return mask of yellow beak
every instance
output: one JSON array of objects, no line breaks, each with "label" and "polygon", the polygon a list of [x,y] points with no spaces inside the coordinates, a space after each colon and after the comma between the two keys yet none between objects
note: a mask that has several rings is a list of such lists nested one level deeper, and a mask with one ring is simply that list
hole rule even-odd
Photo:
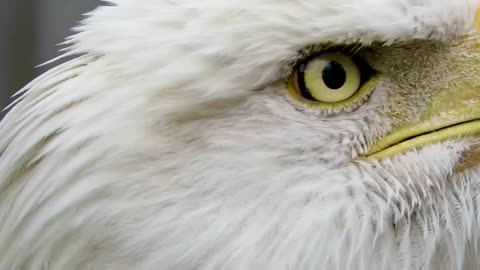
[{"label": "yellow beak", "polygon": [[417,122],[406,124],[397,128],[371,146],[365,156],[376,159],[382,159],[396,155],[430,144],[464,136],[480,135],[480,89],[468,85],[464,85],[458,89],[453,89],[441,92],[432,99],[428,108],[421,116]]},{"label": "yellow beak", "polygon": [[[388,134],[369,147],[368,151],[361,156],[371,159],[382,159],[403,153],[413,149],[417,149],[429,144],[462,137],[467,136],[480,136],[480,85],[474,85],[468,81],[456,81],[451,84],[450,89],[444,89],[433,95],[427,107],[416,121],[397,126]],[[480,70],[480,58],[474,57],[466,64],[479,67],[473,70]],[[480,8],[475,21],[475,27],[480,30]]]}]

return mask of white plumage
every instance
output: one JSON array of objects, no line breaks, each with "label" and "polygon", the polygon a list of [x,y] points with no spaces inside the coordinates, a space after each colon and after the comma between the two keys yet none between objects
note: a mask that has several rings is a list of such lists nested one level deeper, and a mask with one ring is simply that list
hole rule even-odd
[{"label": "white plumage", "polygon": [[[477,83],[472,67],[461,74],[441,65],[466,54],[456,40],[475,35],[474,20],[478,3],[474,0],[254,0],[113,0],[91,13],[68,41],[68,54],[82,55],[38,78],[22,90],[16,104],[0,125],[0,270],[188,270],[226,269],[299,270],[348,269],[471,270],[480,268],[480,218],[479,207],[480,171],[478,165],[457,173],[454,168],[464,157],[463,152],[477,145],[476,139],[468,137],[444,141],[380,162],[352,161],[400,121],[385,114],[395,107],[407,108],[406,119],[416,119],[430,97],[417,93],[419,83],[429,83],[424,93],[430,93],[461,78]],[[311,44],[353,44],[357,46],[378,46],[372,65],[381,71],[383,78],[368,101],[353,112],[328,115],[292,101],[286,93],[284,80],[302,50]],[[393,93],[406,93],[392,100]]]}]

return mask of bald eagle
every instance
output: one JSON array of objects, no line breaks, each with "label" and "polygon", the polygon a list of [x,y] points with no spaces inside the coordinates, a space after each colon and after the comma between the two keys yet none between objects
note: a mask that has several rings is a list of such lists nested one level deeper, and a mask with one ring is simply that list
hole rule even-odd
[{"label": "bald eagle", "polygon": [[50,70],[20,91],[11,109],[0,125],[0,270],[245,270],[331,270],[480,270],[480,29],[477,17],[477,0],[114,0],[95,10],[76,28],[77,32],[67,40],[67,56],[76,55],[75,59]]}]

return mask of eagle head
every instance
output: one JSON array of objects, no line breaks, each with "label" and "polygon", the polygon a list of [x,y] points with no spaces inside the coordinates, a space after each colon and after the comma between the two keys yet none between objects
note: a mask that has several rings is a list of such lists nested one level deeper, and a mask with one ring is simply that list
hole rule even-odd
[{"label": "eagle head", "polygon": [[0,270],[125,270],[228,269],[297,270],[318,269],[427,270],[480,269],[480,232],[480,45],[477,0],[230,0],[110,0],[87,16],[67,42],[66,56],[77,56],[44,74],[22,89],[0,127]]}]

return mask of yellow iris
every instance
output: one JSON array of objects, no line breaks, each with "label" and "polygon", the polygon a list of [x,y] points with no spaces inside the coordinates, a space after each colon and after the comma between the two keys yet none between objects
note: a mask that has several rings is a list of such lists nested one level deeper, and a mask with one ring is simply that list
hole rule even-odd
[{"label": "yellow iris", "polygon": [[315,100],[322,102],[338,102],[349,98],[358,91],[361,83],[361,76],[359,68],[352,59],[344,55],[335,53],[326,53],[328,54],[323,54],[313,59],[306,64],[304,72],[304,80],[306,89]]},{"label": "yellow iris", "polygon": [[316,109],[326,114],[333,114],[341,112],[349,112],[354,110],[366,101],[374,89],[376,80],[375,77],[365,78],[372,71],[366,67],[360,67],[350,56],[337,52],[326,52],[307,59],[297,65],[295,71],[290,76],[287,87],[289,94],[296,100],[308,106]]}]

